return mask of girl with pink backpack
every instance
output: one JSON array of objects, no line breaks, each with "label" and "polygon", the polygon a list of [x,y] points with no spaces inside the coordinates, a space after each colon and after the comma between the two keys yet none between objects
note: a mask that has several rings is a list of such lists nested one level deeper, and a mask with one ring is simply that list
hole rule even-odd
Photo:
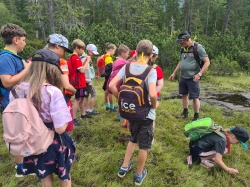
[{"label": "girl with pink backpack", "polygon": [[[42,183],[42,186],[53,186],[53,173],[58,175],[60,186],[70,187],[71,185],[70,169],[75,157],[75,145],[73,139],[65,132],[68,122],[73,121],[62,93],[61,70],[59,66],[59,58],[57,54],[50,50],[44,49],[40,49],[32,56],[32,64],[29,71],[21,83],[13,88],[18,98],[29,98],[38,112],[42,120],[48,129],[54,131],[54,137],[52,142],[49,146],[46,151],[38,155],[33,155],[24,157],[22,169],[23,175],[28,175],[32,173],[36,173],[37,177],[41,179]],[[10,94],[10,101],[17,97]]]}]

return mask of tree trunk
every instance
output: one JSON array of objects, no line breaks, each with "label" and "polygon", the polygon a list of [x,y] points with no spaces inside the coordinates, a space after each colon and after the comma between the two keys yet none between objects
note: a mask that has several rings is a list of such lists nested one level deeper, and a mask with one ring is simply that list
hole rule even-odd
[{"label": "tree trunk", "polygon": [[50,32],[51,34],[55,33],[54,19],[53,12],[53,5],[51,0],[46,0],[46,1],[48,8],[49,16],[50,28]]},{"label": "tree trunk", "polygon": [[208,24],[209,16],[210,4],[210,0],[208,3],[207,12],[206,19],[205,32],[204,34],[207,35],[208,33]]},{"label": "tree trunk", "polygon": [[231,8],[232,0],[227,0],[227,13],[224,24],[222,32],[224,36],[226,30],[228,26],[230,14],[231,12]]}]

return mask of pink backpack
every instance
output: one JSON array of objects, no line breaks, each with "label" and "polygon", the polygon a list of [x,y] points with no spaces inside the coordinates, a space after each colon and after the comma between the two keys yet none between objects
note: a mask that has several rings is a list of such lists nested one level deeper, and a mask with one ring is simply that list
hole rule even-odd
[{"label": "pink backpack", "polygon": [[31,101],[26,98],[18,98],[14,94],[12,95],[16,98],[7,106],[3,112],[2,117],[3,130],[4,130],[3,136],[7,146],[9,150],[12,155],[20,155],[26,157],[32,155],[38,155],[46,151],[48,147],[52,144],[54,136],[54,131],[48,129],[43,122],[39,115],[37,110],[34,106]]}]

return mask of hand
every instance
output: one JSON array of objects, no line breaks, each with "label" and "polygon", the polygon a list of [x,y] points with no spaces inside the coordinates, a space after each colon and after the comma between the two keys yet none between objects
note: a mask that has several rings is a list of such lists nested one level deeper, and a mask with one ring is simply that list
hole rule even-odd
[{"label": "hand", "polygon": [[160,107],[159,106],[159,101],[157,101],[156,104],[156,108]]},{"label": "hand", "polygon": [[169,80],[174,80],[175,76],[175,73],[172,73],[168,79]]},{"label": "hand", "polygon": [[22,60],[23,66],[24,64],[24,69],[29,68],[31,66],[32,62],[33,61],[27,60],[28,61]]},{"label": "hand", "polygon": [[193,80],[194,82],[198,82],[200,80],[200,76],[197,74],[193,76]]},{"label": "hand", "polygon": [[230,168],[226,171],[229,171],[227,172],[233,175],[235,175],[239,173],[239,171],[238,170],[233,168]]}]

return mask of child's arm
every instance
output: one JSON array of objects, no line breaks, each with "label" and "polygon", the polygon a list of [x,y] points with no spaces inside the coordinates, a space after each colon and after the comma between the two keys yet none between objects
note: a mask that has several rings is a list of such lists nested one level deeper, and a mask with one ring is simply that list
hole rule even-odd
[{"label": "child's arm", "polygon": [[156,89],[157,93],[160,92],[163,87],[163,79],[159,79],[161,80],[157,80],[157,84]]},{"label": "child's arm", "polygon": [[119,76],[115,76],[111,81],[109,84],[109,88],[113,95],[118,99],[118,91],[116,85],[119,84],[117,83],[121,81],[121,78]]},{"label": "child's arm", "polygon": [[234,175],[239,173],[237,169],[227,167],[225,164],[222,159],[222,155],[220,153],[216,153],[215,156],[215,162],[223,169],[229,173]]},{"label": "child's arm", "polygon": [[156,87],[156,83],[150,82],[148,85],[150,99],[152,107],[152,108],[156,109],[158,107],[157,94]]},{"label": "child's arm", "polygon": [[62,84],[64,89],[68,90],[69,91],[73,94],[74,94],[76,93],[76,89],[69,83],[69,79],[67,74],[62,74],[61,77]]},{"label": "child's arm", "polygon": [[4,74],[0,75],[0,78],[4,87],[7,89],[11,89],[14,86],[19,83],[21,79],[25,76],[29,68],[32,63],[31,61],[27,62],[26,62],[23,60],[24,69],[19,73],[15,75]]},{"label": "child's arm", "polygon": [[90,56],[86,56],[85,59],[85,61],[84,61],[82,66],[79,70],[80,73],[85,73],[85,69],[86,70],[91,59]]}]

